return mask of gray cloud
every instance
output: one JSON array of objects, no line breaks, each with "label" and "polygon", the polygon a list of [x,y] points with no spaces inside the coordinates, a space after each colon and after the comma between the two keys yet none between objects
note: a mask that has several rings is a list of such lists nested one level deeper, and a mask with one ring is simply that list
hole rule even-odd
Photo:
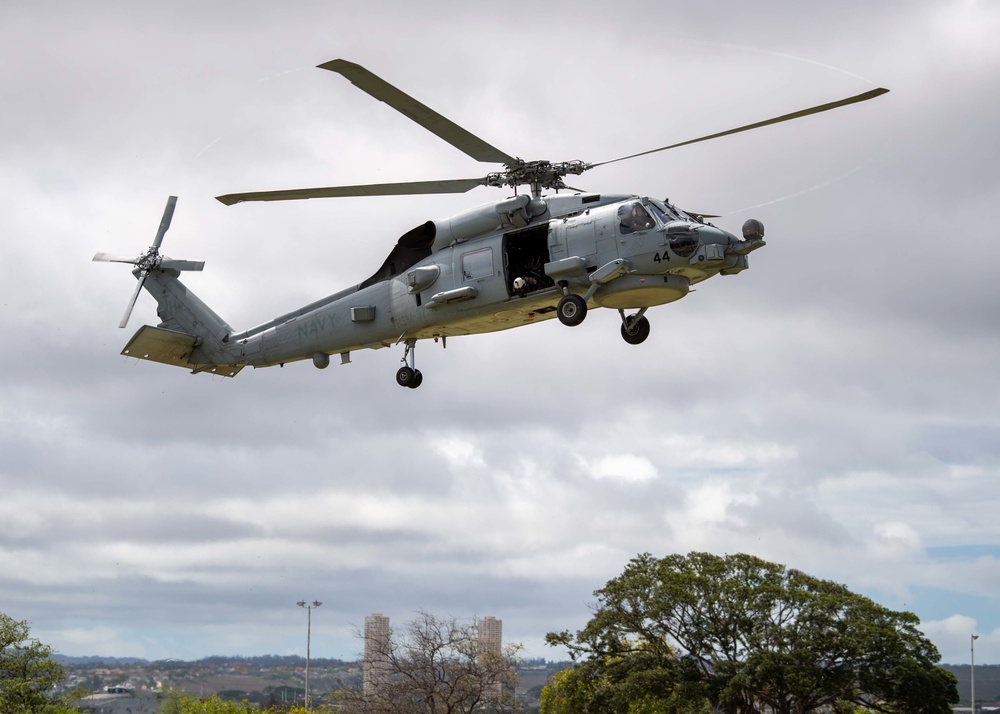
[{"label": "gray cloud", "polygon": [[[809,7],[775,0],[751,9],[722,2],[698,6],[481,6],[443,1],[432,15],[392,1],[344,11],[324,3],[213,5],[10,6],[0,10],[0,87],[14,109],[0,116],[0,183],[7,198],[0,220],[0,603],[61,652],[169,657],[302,651],[296,600],[318,598],[313,644],[316,655],[349,657],[360,649],[350,630],[370,611],[385,611],[398,624],[419,608],[451,614],[495,614],[533,656],[559,656],[541,644],[545,631],[583,626],[594,591],[638,552],[748,551],[840,582],[921,616],[946,660],[962,661],[970,627],[982,632],[984,662],[1000,653],[993,560],[979,555],[1000,538],[995,521],[997,371],[994,211],[997,201],[996,11],[974,1]],[[652,335],[640,349],[621,342],[615,315],[597,311],[573,331],[554,323],[418,348],[425,384],[413,393],[392,383],[401,350],[379,350],[321,372],[306,364],[244,372],[232,381],[126,360],[117,354],[131,333],[115,327],[135,282],[122,266],[92,265],[94,251],[139,252],[151,241],[167,195],[181,196],[164,251],[208,263],[187,284],[240,330],[363,279],[408,228],[498,197],[484,188],[465,195],[223,207],[212,198],[227,191],[480,175],[489,171],[314,64],[339,56],[359,61],[492,143],[527,158],[605,160],[886,85],[892,92],[866,105],[590,171],[580,180],[588,190],[666,195],[697,210],[730,213],[716,222],[734,232],[749,215],[764,220],[769,244],[742,275],[710,281],[679,303],[651,311]],[[130,327],[156,320],[151,300],[142,296]],[[644,90],[637,105],[622,99],[638,85]]]}]

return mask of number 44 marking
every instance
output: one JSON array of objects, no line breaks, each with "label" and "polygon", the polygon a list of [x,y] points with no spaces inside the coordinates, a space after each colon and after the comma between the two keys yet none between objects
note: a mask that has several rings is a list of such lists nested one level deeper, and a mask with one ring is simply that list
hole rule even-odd
[{"label": "number 44 marking", "polygon": [[670,260],[669,254],[665,251],[661,252],[657,252],[654,256],[653,262],[657,263],[664,262],[669,262]]}]

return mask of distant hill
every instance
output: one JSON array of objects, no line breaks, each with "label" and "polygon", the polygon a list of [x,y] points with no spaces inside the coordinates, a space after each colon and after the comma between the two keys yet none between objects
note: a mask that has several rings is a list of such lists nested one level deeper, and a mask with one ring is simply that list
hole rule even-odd
[{"label": "distant hill", "polygon": [[61,664],[84,665],[139,665],[148,664],[150,661],[142,658],[126,657],[94,656],[68,656],[56,653],[52,655],[52,659]]},{"label": "distant hill", "polygon": [[[975,684],[977,701],[1000,701],[1000,665],[977,665],[975,669]],[[963,702],[967,703],[970,695],[970,665],[956,665],[944,664],[940,667],[953,673],[958,681],[958,693]]]},{"label": "distant hill", "polygon": [[[297,655],[288,655],[236,656],[228,656],[214,655],[196,661],[205,664],[240,663],[263,667],[290,666],[304,666],[306,661],[304,657]],[[334,668],[356,663],[330,658],[311,657],[310,662],[313,666]]]},{"label": "distant hill", "polygon": [[[172,659],[162,661],[175,662],[185,664],[208,664],[239,663],[263,667],[290,666],[305,666],[305,658],[298,655],[263,655],[259,656],[221,655],[215,655],[196,660],[188,661]],[[100,656],[69,656],[56,653],[52,659],[62,664],[99,666],[104,665],[145,665],[153,662],[145,658]],[[310,661],[312,665],[319,667],[338,667],[354,663],[336,659],[311,657]]]}]

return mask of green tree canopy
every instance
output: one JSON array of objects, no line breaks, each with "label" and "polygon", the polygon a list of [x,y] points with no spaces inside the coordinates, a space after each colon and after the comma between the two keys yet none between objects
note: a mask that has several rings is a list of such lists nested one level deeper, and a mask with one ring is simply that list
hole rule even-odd
[{"label": "green tree canopy", "polygon": [[26,621],[17,621],[0,612],[0,712],[7,714],[35,713],[58,714],[75,710],[61,704],[53,696],[52,691],[54,686],[64,679],[63,668],[51,658],[52,648],[29,636],[30,631]]},{"label": "green tree canopy", "polygon": [[937,665],[939,651],[918,631],[919,620],[914,614],[889,610],[843,586],[745,554],[722,557],[698,552],[659,559],[644,553],[631,561],[623,573],[595,592],[598,602],[594,617],[580,633],[549,633],[549,644],[566,646],[581,668],[553,683],[546,695],[551,706],[562,701],[559,689],[576,692],[575,709],[552,708],[544,714],[581,711],[580,693],[592,690],[602,696],[635,684],[638,671],[655,671],[661,685],[673,677],[674,688],[652,687],[642,710],[629,703],[602,709],[611,713],[668,712],[702,702],[729,714],[753,714],[765,710],[785,714],[797,714],[853,704],[875,712],[924,714],[950,714],[950,704],[958,701],[955,678]]}]

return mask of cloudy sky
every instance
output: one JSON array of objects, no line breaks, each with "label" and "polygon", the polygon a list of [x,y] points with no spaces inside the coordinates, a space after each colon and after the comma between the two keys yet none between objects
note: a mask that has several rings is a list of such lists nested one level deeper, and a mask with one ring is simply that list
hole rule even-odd
[{"label": "cloudy sky", "polygon": [[[0,11],[0,188],[0,611],[31,623],[33,634],[64,654],[192,658],[213,654],[305,653],[305,617],[296,600],[323,600],[313,617],[313,655],[350,658],[361,649],[351,630],[376,610],[403,624],[418,609],[458,616],[495,615],[532,656],[560,657],[542,643],[545,632],[583,626],[596,590],[638,553],[747,552],[844,583],[888,606],[914,611],[948,663],[969,662],[969,634],[978,632],[977,662],[1000,662],[1000,382],[996,276],[1000,247],[995,208],[1000,200],[1000,7],[987,1],[815,2],[701,3],[365,3],[285,2],[5,3]],[[402,349],[362,353],[321,373],[306,362],[218,378],[119,356],[134,328],[157,322],[152,298],[141,295],[128,330],[116,328],[135,281],[124,266],[91,263],[94,252],[138,253],[151,243],[168,194],[181,197],[163,249],[173,257],[208,261],[186,284],[240,330],[352,284],[372,273],[403,231],[506,195],[484,187],[460,196],[335,199],[225,207],[212,197],[234,191],[475,176],[491,171],[316,65],[339,56],[360,63],[508,153],[531,159],[603,161],[885,86],[891,93],[870,102],[774,127],[595,169],[574,182],[590,190],[668,197],[685,207],[724,215],[715,223],[735,233],[749,216],[765,222],[768,242],[742,275],[712,279],[679,303],[651,310],[652,335],[640,348],[622,342],[615,313],[602,309],[572,330],[557,323],[419,347],[422,388],[401,390],[393,380]]]}]

